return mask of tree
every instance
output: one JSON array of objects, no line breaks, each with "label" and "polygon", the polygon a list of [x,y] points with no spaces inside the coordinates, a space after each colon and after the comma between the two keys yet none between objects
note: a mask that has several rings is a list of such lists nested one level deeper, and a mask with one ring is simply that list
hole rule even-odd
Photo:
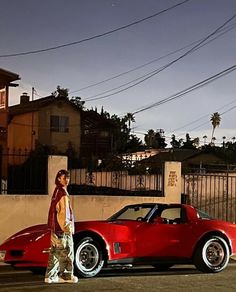
[{"label": "tree", "polygon": [[63,97],[68,99],[69,91],[67,88],[61,88],[58,84],[56,91],[52,92],[52,95],[56,97]]},{"label": "tree", "polygon": [[126,124],[127,120],[126,116],[122,118],[116,115],[112,115],[110,119],[114,124],[116,129],[114,134],[115,140],[115,152],[118,153],[122,153],[135,152],[139,150],[142,145],[142,143],[140,139],[134,135],[130,135],[130,130],[127,126]]},{"label": "tree", "polygon": [[211,116],[210,120],[212,124],[212,134],[211,143],[213,143],[214,132],[215,132],[216,127],[219,127],[221,119],[220,114],[218,112],[214,112]]},{"label": "tree", "polygon": [[145,143],[148,148],[153,148],[162,149],[166,147],[168,145],[165,142],[164,131],[161,129],[157,130],[156,133],[153,129],[149,129],[147,134],[145,134],[144,139]]},{"label": "tree", "polygon": [[171,142],[170,143],[173,149],[174,148],[180,148],[180,142],[176,140],[176,137],[173,133],[171,137]]},{"label": "tree", "polygon": [[183,142],[183,146],[180,148],[185,149],[196,149],[196,147],[199,143],[199,138],[191,139],[190,135],[187,132],[186,136],[186,140],[187,141]]},{"label": "tree", "polygon": [[128,122],[128,128],[130,131],[131,127],[131,122],[135,122],[135,119],[133,114],[131,113],[127,113],[124,117],[124,122]]},{"label": "tree", "polygon": [[70,100],[72,103],[76,105],[76,107],[82,110],[84,110],[84,107],[85,101],[83,101],[82,102],[81,97],[75,96],[73,96]]},{"label": "tree", "polygon": [[206,145],[206,141],[207,137],[205,134],[203,137],[204,141],[204,145]]},{"label": "tree", "polygon": [[215,146],[216,137],[212,137],[212,140],[211,145]]},{"label": "tree", "polygon": [[144,139],[145,143],[148,148],[151,148],[152,147],[155,135],[155,133],[153,129],[149,129],[147,133],[146,135],[145,133]]}]

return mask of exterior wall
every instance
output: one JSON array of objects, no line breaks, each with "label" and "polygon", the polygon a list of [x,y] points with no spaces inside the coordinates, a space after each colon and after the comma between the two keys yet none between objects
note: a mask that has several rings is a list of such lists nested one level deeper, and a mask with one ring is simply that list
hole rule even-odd
[{"label": "exterior wall", "polygon": [[[0,212],[1,216],[0,227],[0,244],[11,235],[22,229],[30,226],[47,222],[47,218],[51,195],[0,195]],[[75,196],[71,195],[71,202],[75,216],[75,220],[80,221],[84,220],[105,219],[117,211],[122,207],[128,204],[147,202],[171,202],[170,198],[158,197],[148,197],[146,198],[142,197],[98,196],[90,195],[92,196]]]},{"label": "exterior wall", "polygon": [[11,122],[8,127],[8,147],[11,151],[14,147],[17,150],[21,148],[22,150],[26,149],[28,150],[35,149],[35,140],[38,139],[38,114],[37,112],[33,112],[15,116],[11,121]]},{"label": "exterior wall", "polygon": [[[47,222],[48,210],[52,193],[54,188],[54,181],[57,171],[67,167],[67,158],[62,156],[49,156],[48,163],[48,195],[0,195],[0,212],[1,216],[0,227],[0,243],[14,233],[22,229],[30,226]],[[180,202],[181,196],[179,193],[179,198],[173,196],[171,191],[167,192],[165,197],[148,197],[126,196],[100,196],[96,195],[76,196],[71,195],[71,202],[74,212],[76,221],[101,219],[106,219],[122,207],[128,204],[148,202],[176,203]]]},{"label": "exterior wall", "polygon": [[[80,153],[81,135],[81,121],[80,114],[79,110],[75,110],[72,106],[64,102],[60,101],[56,102],[56,101],[49,106],[45,107],[39,111],[39,126],[40,124],[38,139],[41,144],[49,145],[53,146],[60,151],[65,152],[68,148],[68,142],[71,142],[74,148],[78,154]],[[54,132],[50,132],[50,115],[63,116],[69,116],[69,133]]]}]

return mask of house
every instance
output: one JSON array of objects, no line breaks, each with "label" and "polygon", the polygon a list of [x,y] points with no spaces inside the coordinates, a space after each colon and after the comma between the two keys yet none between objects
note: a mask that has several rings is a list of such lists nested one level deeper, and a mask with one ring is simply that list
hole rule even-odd
[{"label": "house", "polygon": [[19,75],[15,73],[0,68],[0,185],[5,184],[5,180],[7,176],[7,160],[3,157],[2,153],[5,153],[7,150],[8,130],[7,132],[8,122],[8,109],[9,91],[9,87],[14,87],[18,86],[17,84],[13,83],[12,82],[20,79]]},{"label": "house", "polygon": [[20,104],[9,107],[8,134],[8,149],[21,149],[34,150],[37,144],[50,146],[51,150],[53,148],[55,153],[65,153],[70,145],[79,156],[80,151],[81,139],[81,111],[72,103],[67,98],[61,97],[49,96],[47,97],[31,101],[28,95],[25,92],[20,98]]},{"label": "house", "polygon": [[8,109],[9,91],[9,87],[14,87],[19,85],[12,83],[12,82],[20,79],[19,75],[15,73],[0,68],[0,148],[6,149],[7,145],[7,134],[8,114]]},{"label": "house", "polygon": [[225,161],[223,159],[212,153],[206,152],[205,150],[195,149],[165,149],[164,151],[160,151],[159,153],[155,155],[142,160],[139,164],[146,167],[146,169],[155,170],[162,168],[165,161],[178,161],[182,163],[182,170],[186,169],[190,169],[203,172],[206,167],[209,169],[212,168],[222,167],[220,166],[225,165]]},{"label": "house", "polygon": [[24,92],[20,98],[20,104],[9,107],[8,124],[8,140],[7,144],[9,150],[18,149],[30,151],[35,149],[37,145],[44,145],[49,147],[54,154],[68,154],[72,150],[75,157],[83,161],[85,167],[93,160],[97,161],[113,151],[113,142],[114,124],[108,119],[94,111],[84,111],[79,108],[66,97],[60,96],[56,97],[53,95],[39,99],[30,101],[30,97]]}]

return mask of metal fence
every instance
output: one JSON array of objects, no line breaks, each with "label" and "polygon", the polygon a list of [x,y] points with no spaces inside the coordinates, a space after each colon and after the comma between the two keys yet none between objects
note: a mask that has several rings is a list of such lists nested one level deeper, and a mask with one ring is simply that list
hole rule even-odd
[{"label": "metal fence", "polygon": [[150,175],[146,174],[131,174],[127,171],[87,171],[87,169],[70,169],[71,176],[71,180],[69,190],[73,194],[91,194],[112,195],[116,195],[149,196],[163,196],[162,188],[163,188],[162,178],[162,174],[154,174]]},{"label": "metal fence", "polygon": [[[163,196],[163,177],[161,172],[149,174],[150,173],[136,174],[127,170],[113,171],[89,171],[86,169],[71,169],[71,182],[69,190],[73,196],[77,194],[84,195],[94,194],[103,195],[157,196]],[[193,173],[189,169],[187,173],[182,174],[182,197],[188,203],[197,207],[211,215],[212,217],[233,222],[236,222],[236,173],[231,171],[204,173]],[[0,151],[0,194],[47,194],[47,162],[48,156],[44,154],[30,152],[26,150],[7,150],[5,153]]]},{"label": "metal fence", "polygon": [[191,174],[184,174],[182,177],[182,193],[184,193],[188,203],[206,212],[214,218],[234,222],[236,222],[236,173],[227,171],[223,173]]},{"label": "metal fence", "polygon": [[16,150],[15,149],[11,150],[7,149],[5,152],[1,150],[0,157],[0,194],[46,194],[47,190],[47,155],[41,154],[35,154],[29,151],[20,149]]}]

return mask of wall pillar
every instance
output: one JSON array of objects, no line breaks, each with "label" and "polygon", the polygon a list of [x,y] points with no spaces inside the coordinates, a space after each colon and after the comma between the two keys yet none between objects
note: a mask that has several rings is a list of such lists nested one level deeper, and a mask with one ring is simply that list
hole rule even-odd
[{"label": "wall pillar", "polygon": [[62,169],[66,169],[67,171],[68,163],[68,158],[65,156],[60,156],[50,155],[52,156],[48,156],[48,192],[49,196],[52,196],[55,186],[55,178],[58,171]]},{"label": "wall pillar", "polygon": [[163,182],[164,190],[164,196],[166,197],[166,201],[169,203],[181,203],[181,162],[171,161],[166,161],[164,164],[164,184]]}]

